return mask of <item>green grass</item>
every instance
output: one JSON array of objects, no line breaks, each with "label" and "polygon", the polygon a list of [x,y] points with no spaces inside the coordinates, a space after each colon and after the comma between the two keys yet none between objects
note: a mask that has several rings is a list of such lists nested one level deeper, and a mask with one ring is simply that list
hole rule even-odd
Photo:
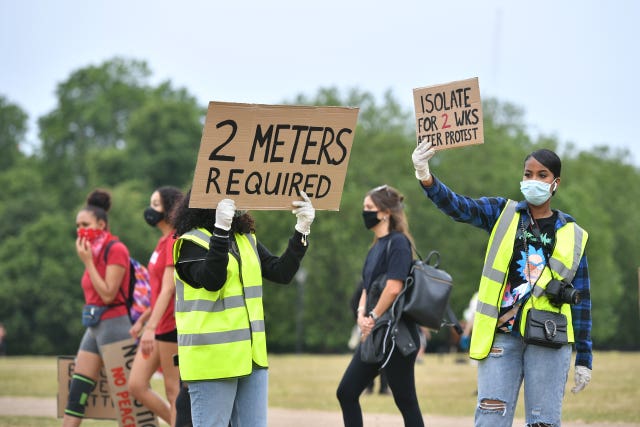
[{"label": "green grass", "polygon": [[[564,402],[563,420],[570,421],[631,423],[640,420],[640,353],[598,352],[594,356],[595,369],[591,384],[582,392],[576,395],[569,392],[573,382],[573,369],[571,373]],[[350,359],[351,355],[271,355],[269,400],[272,407],[334,411],[339,412],[339,407],[335,395],[337,385]],[[475,409],[476,368],[460,356],[428,354],[422,363],[416,365],[416,381],[421,408],[425,414],[471,417]],[[0,357],[0,396],[11,396],[56,397],[57,385],[56,357]],[[362,395],[361,401],[364,412],[398,413],[391,396]],[[58,426],[61,422],[55,418],[9,417],[0,417],[0,425],[9,427],[40,426]],[[101,426],[113,425],[113,421],[86,420],[82,425]],[[523,418],[523,405],[521,396],[516,417]],[[153,387],[159,391],[163,388],[160,380],[153,380]]]}]

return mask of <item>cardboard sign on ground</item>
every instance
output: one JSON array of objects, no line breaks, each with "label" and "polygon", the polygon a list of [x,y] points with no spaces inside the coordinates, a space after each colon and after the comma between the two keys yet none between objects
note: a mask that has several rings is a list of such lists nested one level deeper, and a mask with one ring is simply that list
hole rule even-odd
[{"label": "cardboard sign on ground", "polygon": [[[94,390],[88,398],[85,413],[85,418],[92,419],[110,419],[115,420],[117,417],[117,412],[113,404],[110,394],[107,377],[103,366],[100,372],[99,379]],[[58,375],[57,418],[62,418],[67,404],[70,385],[75,366],[74,356],[59,356],[57,361]]]},{"label": "cardboard sign on ground", "polygon": [[136,342],[133,338],[101,346],[100,350],[103,358],[105,370],[113,403],[117,411],[116,417],[120,427],[158,427],[158,421],[156,415],[135,399],[128,389],[128,381],[130,370],[134,360],[137,347]]},{"label": "cardboard sign on ground", "polygon": [[237,209],[270,210],[290,210],[292,200],[302,200],[298,192],[303,191],[311,198],[314,208],[324,210],[339,210],[345,177],[356,127],[358,108],[268,105],[215,102],[210,102],[208,108],[191,191],[190,207],[195,208],[215,209],[219,201],[225,198],[234,199]]},{"label": "cardboard sign on ground", "polygon": [[484,143],[482,106],[480,96],[478,77],[439,85],[417,88],[413,90],[416,119],[416,130],[418,141],[432,144],[438,150]]}]

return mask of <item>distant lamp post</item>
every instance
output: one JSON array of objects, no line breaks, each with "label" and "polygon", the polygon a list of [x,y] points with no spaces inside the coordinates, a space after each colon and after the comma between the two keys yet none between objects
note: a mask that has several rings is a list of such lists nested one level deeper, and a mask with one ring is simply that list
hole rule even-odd
[{"label": "distant lamp post", "polygon": [[304,342],[304,285],[308,276],[308,272],[302,267],[300,267],[295,275],[295,279],[297,286],[296,322],[296,353],[302,353]]}]

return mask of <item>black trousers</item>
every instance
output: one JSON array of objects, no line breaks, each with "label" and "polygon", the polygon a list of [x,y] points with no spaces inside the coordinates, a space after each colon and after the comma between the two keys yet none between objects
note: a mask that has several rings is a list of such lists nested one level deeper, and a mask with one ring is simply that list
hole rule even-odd
[{"label": "black trousers", "polygon": [[176,427],[192,427],[191,408],[190,398],[187,385],[181,381],[181,385],[179,393],[176,400],[176,409],[177,413],[176,418]]},{"label": "black trousers", "polygon": [[[393,353],[390,360],[385,369],[389,386],[393,394],[394,400],[403,417],[405,427],[423,427],[424,423],[416,395],[414,368],[417,352],[405,357],[396,349]],[[355,351],[352,359],[343,376],[337,390],[337,395],[341,408],[345,427],[359,427],[363,426],[362,410],[358,399],[362,393],[379,372],[379,365],[365,363],[360,360],[360,345]]]}]

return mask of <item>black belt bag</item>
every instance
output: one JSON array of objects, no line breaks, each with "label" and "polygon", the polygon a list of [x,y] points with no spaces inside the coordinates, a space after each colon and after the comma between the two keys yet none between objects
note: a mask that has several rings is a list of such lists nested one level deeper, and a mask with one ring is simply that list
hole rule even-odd
[{"label": "black belt bag", "polygon": [[564,345],[568,344],[567,327],[567,319],[565,315],[561,313],[542,310],[531,308],[527,314],[524,333],[524,343],[531,344],[553,348],[560,348]]}]

